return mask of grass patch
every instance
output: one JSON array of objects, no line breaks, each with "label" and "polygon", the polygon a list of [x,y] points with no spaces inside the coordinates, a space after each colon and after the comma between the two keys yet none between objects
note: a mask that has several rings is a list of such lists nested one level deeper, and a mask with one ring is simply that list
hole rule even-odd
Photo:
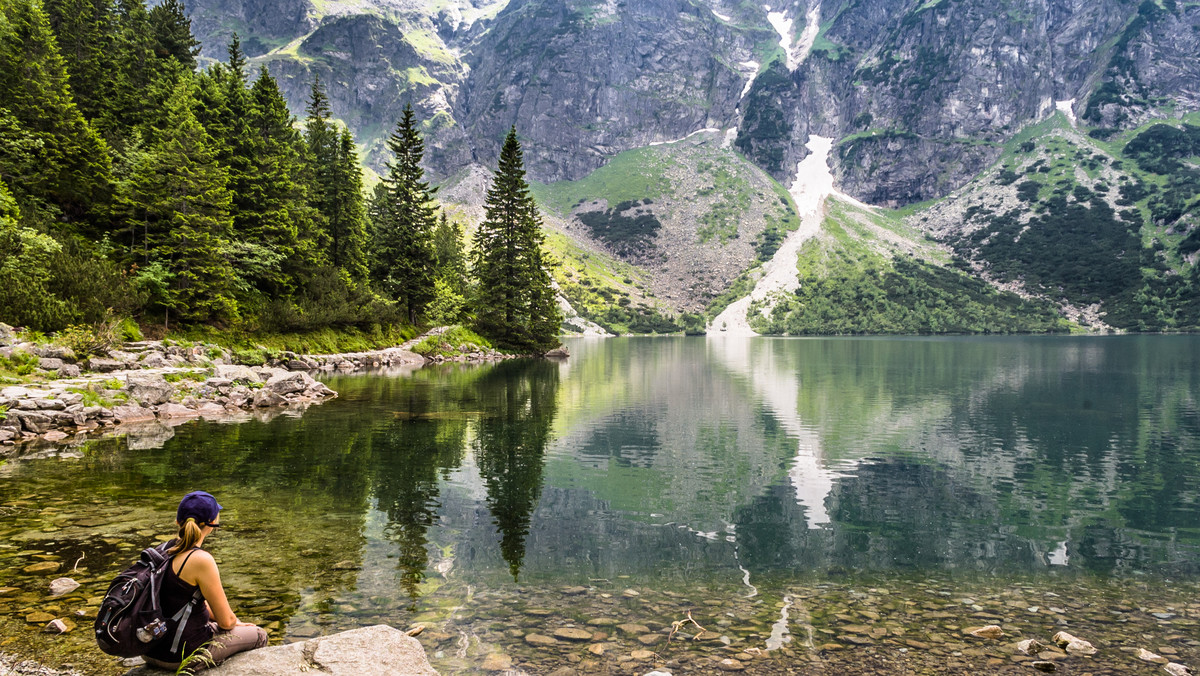
[{"label": "grass patch", "polygon": [[533,196],[542,207],[562,215],[568,214],[576,206],[586,200],[605,199],[611,206],[622,202],[659,198],[672,190],[671,182],[666,178],[665,171],[672,161],[668,155],[669,151],[662,146],[655,146],[624,151],[615,156],[606,164],[585,177],[576,181],[562,181],[550,184],[531,182],[530,187]]},{"label": "grass patch", "polygon": [[[119,391],[108,394],[110,390],[118,390],[124,385],[118,380],[110,380],[105,382],[99,387],[94,383],[84,387],[72,387],[66,390],[84,397],[81,402],[85,407],[99,406],[105,408],[110,408],[128,401],[128,394]],[[117,387],[110,387],[115,382]]]},{"label": "grass patch", "polygon": [[209,376],[209,372],[202,370],[189,370],[187,371],[180,371],[167,373],[163,376],[166,381],[170,383],[177,383],[186,379],[196,382],[204,382]]},{"label": "grass patch", "polygon": [[14,352],[8,357],[0,356],[0,384],[20,384],[29,382],[34,379],[33,375],[39,364],[38,357],[20,350]]},{"label": "grass patch", "polygon": [[[406,325],[376,325],[365,329],[350,327],[337,329],[328,328],[302,333],[266,333],[248,332],[234,329],[221,330],[210,327],[194,327],[170,335],[174,339],[217,344],[232,351],[237,361],[239,356],[253,359],[287,351],[303,354],[329,354],[366,351],[394,347],[416,336],[416,329]],[[239,361],[240,364],[259,365],[264,361]]]},{"label": "grass patch", "polygon": [[491,343],[471,330],[461,326],[456,326],[439,335],[431,335],[417,343],[411,350],[416,353],[426,357],[456,357],[470,352],[492,350]]}]

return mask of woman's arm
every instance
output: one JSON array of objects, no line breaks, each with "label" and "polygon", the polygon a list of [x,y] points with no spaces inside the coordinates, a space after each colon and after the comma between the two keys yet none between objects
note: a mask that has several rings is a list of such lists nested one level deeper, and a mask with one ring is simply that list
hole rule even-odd
[{"label": "woman's arm", "polygon": [[186,571],[192,575],[182,576],[185,582],[190,582],[185,577],[195,577],[190,583],[198,585],[209,607],[211,615],[221,630],[230,630],[240,623],[230,606],[221,581],[217,565],[210,553],[200,550],[192,557],[195,568]]}]

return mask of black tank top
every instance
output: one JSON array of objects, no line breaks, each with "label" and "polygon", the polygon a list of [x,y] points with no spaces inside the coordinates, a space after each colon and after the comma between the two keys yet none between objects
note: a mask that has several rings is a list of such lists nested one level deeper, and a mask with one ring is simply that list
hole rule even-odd
[{"label": "black tank top", "polygon": [[[171,647],[177,627],[170,627],[167,636],[157,642],[147,655],[157,660],[170,663],[179,662],[212,638],[215,632],[209,624],[210,617],[204,603],[200,601],[189,616],[177,651],[172,652]],[[171,618],[196,596],[198,587],[184,582],[173,568],[173,558],[164,573],[159,599],[164,617]],[[179,569],[179,573],[183,570],[192,554],[200,548],[196,547],[189,551]]]}]

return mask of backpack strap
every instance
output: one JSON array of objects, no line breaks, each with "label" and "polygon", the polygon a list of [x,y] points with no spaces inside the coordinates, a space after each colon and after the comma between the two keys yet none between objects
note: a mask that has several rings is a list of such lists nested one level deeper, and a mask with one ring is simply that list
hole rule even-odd
[{"label": "backpack strap", "polygon": [[[177,653],[185,628],[194,608],[203,600],[203,596],[198,585],[191,600],[182,607],[170,620],[178,622],[175,635],[170,648],[171,653]],[[191,556],[200,548],[195,546],[188,553],[180,567],[175,573],[177,578],[182,572]]]},{"label": "backpack strap", "polygon": [[181,608],[171,619],[178,623],[176,632],[169,651],[173,654],[177,652],[185,629],[193,610],[203,599],[200,589],[198,587],[193,595],[192,599]]}]

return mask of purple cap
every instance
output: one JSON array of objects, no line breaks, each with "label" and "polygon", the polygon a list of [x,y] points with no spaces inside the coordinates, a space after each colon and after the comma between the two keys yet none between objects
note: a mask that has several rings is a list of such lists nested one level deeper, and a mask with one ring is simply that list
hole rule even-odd
[{"label": "purple cap", "polygon": [[185,522],[187,518],[194,518],[199,525],[210,524],[216,519],[222,507],[212,495],[203,491],[195,491],[184,496],[179,505],[177,512],[177,521],[181,524]]}]

